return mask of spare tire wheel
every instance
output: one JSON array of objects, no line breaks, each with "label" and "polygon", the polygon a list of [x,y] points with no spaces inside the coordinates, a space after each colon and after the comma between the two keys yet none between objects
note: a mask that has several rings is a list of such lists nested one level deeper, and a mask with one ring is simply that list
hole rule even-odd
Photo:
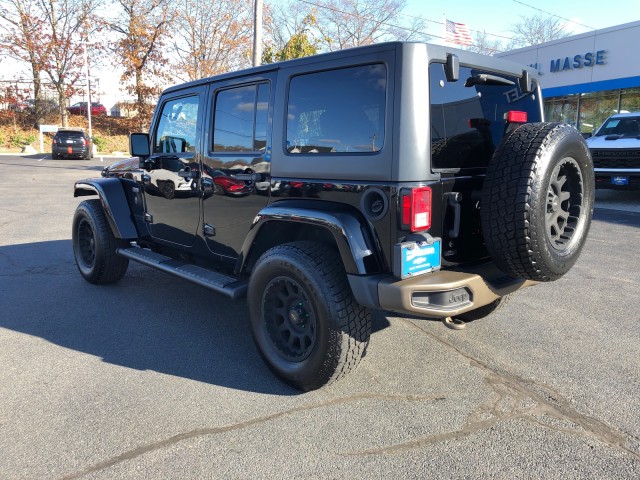
[{"label": "spare tire wheel", "polygon": [[538,281],[554,281],[569,271],[577,259],[585,242],[592,217],[595,191],[592,160],[584,139],[576,129],[566,124],[548,123],[523,124],[505,137],[495,152],[486,173],[481,204],[481,219],[484,239],[488,251],[497,266],[508,275]]}]

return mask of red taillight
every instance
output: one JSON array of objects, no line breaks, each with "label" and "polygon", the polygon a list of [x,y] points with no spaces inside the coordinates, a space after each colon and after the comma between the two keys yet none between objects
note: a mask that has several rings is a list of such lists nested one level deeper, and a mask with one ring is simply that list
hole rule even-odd
[{"label": "red taillight", "polygon": [[428,230],[431,225],[432,201],[432,192],[430,187],[420,187],[407,190],[403,190],[401,196],[402,216],[402,223],[403,227],[408,228],[413,232]]},{"label": "red taillight", "polygon": [[519,111],[508,111],[505,116],[508,123],[526,123],[527,121],[528,115],[527,117],[527,112]]}]

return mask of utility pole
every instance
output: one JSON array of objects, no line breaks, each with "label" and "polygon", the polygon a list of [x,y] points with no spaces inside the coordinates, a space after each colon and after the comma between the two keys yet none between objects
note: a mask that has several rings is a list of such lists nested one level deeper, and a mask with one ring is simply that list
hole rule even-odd
[{"label": "utility pole", "polygon": [[253,67],[261,65],[262,49],[262,20],[263,0],[254,0],[254,32],[253,55]]},{"label": "utility pole", "polygon": [[84,44],[84,56],[86,71],[87,95],[87,107],[88,127],[88,131],[90,142],[89,148],[93,149],[92,125],[91,108],[91,95],[90,76],[88,58],[88,42],[80,42]]}]

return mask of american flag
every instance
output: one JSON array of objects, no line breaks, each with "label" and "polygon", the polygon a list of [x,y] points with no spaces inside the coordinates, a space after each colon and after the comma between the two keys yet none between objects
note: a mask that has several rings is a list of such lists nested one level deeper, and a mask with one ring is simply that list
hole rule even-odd
[{"label": "american flag", "polygon": [[472,45],[472,39],[468,28],[465,24],[453,22],[447,19],[446,22],[446,29],[445,40],[447,41],[466,46]]}]

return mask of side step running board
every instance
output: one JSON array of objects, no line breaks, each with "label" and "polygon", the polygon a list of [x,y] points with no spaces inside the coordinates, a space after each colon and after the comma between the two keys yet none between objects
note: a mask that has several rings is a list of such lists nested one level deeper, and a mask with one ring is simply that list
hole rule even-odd
[{"label": "side step running board", "polygon": [[247,280],[239,280],[235,278],[194,265],[176,260],[171,258],[139,247],[129,247],[127,248],[117,248],[117,254],[143,264],[190,281],[197,284],[215,291],[235,300],[246,295],[248,284]]}]

